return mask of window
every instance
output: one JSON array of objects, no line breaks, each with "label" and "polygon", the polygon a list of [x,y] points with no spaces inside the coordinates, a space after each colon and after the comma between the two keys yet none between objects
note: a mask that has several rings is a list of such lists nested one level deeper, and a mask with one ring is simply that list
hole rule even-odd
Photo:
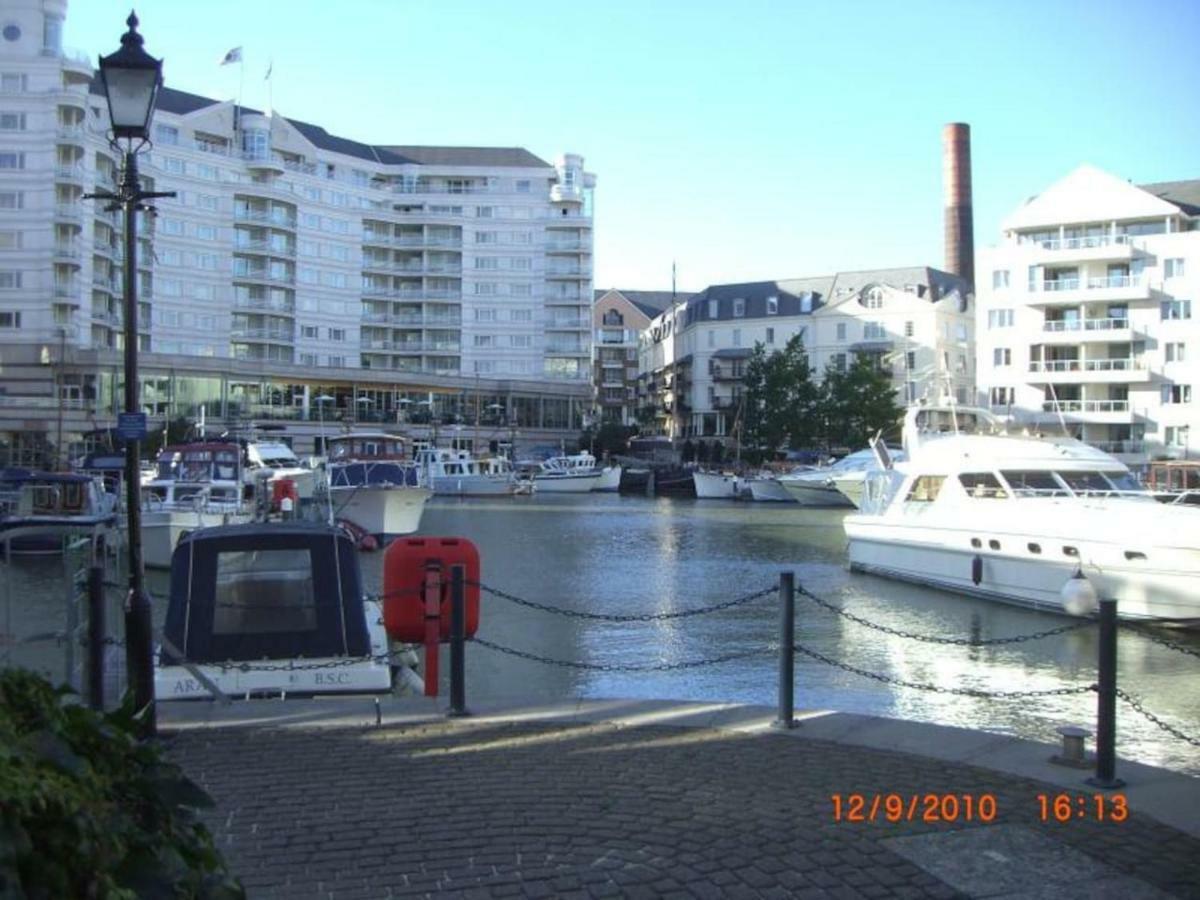
[{"label": "window", "polygon": [[532,296],[532,287],[529,283],[510,284],[510,296],[527,297]]},{"label": "window", "polygon": [[813,309],[813,296],[812,292],[806,291],[801,293],[800,298],[800,309],[802,313],[811,313]]},{"label": "window", "polygon": [[517,193],[529,193],[531,189],[531,182],[528,180],[517,180],[515,183],[515,189]]},{"label": "window", "polygon": [[26,114],[14,112],[0,112],[0,130],[9,131],[24,131],[26,128]]},{"label": "window", "polygon": [[318,365],[318,361],[317,354],[311,353],[301,353],[299,356],[300,365],[312,367]]},{"label": "window", "polygon": [[43,51],[55,55],[61,51],[61,43],[63,20],[60,16],[47,14],[44,19],[43,40]]},{"label": "window", "polygon": [[14,230],[5,230],[0,232],[0,250],[7,249],[20,249],[22,245],[22,232]]},{"label": "window", "polygon": [[1162,300],[1160,307],[1161,321],[1176,320],[1185,320],[1191,318],[1191,300]]},{"label": "window", "polygon": [[490,257],[476,257],[474,260],[474,268],[477,270],[495,270],[499,268],[499,262],[498,258]]},{"label": "window", "polygon": [[516,322],[532,322],[532,311],[527,309],[519,309],[517,310],[512,310],[510,314],[511,321]]},{"label": "window", "polygon": [[832,355],[832,365],[835,371],[843,373],[847,371],[847,355],[844,353],[837,353]]},{"label": "window", "polygon": [[1008,494],[997,478],[989,472],[981,473],[963,473],[958,476],[958,480],[968,495],[978,499],[1006,499]]},{"label": "window", "polygon": [[993,349],[993,365],[997,367],[1007,366],[1011,365],[1011,348],[998,347]]},{"label": "window", "polygon": [[315,340],[319,338],[318,326],[301,326],[300,330],[302,338]]},{"label": "window", "polygon": [[1189,444],[1190,430],[1189,426],[1166,426],[1164,430],[1164,445],[1171,447],[1187,447]]},{"label": "window", "polygon": [[27,89],[27,75],[18,73],[4,73],[0,75],[0,92],[7,93],[24,93]]},{"label": "window", "polygon": [[904,336],[910,338],[914,336],[915,332],[915,323],[911,320],[906,320],[904,328]]},{"label": "window", "polygon": [[933,502],[937,497],[945,480],[945,476],[921,475],[914,481],[906,498],[906,502]]},{"label": "window", "polygon": [[1165,346],[1165,362],[1183,362],[1186,358],[1186,346],[1184,342],[1168,342]]},{"label": "window", "polygon": [[513,348],[532,348],[532,336],[528,335],[514,335],[510,337],[510,343]]},{"label": "window", "polygon": [[532,267],[532,260],[528,257],[514,257],[510,259],[510,266],[513,270],[522,271],[529,271]]},{"label": "window", "polygon": [[741,329],[733,329],[732,336],[732,347],[741,347]]},{"label": "window", "polygon": [[475,231],[474,236],[475,244],[494,244],[498,242],[498,233],[494,231]]},{"label": "window", "polygon": [[478,296],[494,296],[498,294],[498,287],[496,283],[486,282],[482,282],[474,284],[474,293]]},{"label": "window", "polygon": [[864,306],[869,309],[877,309],[882,308],[884,296],[882,288],[878,287],[872,287],[866,293],[864,300]]},{"label": "window", "polygon": [[960,342],[965,342],[968,338],[967,326],[962,323],[956,324],[956,340]]},{"label": "window", "polygon": [[1185,272],[1185,260],[1182,258],[1171,258],[1164,261],[1164,278],[1175,278],[1184,276]]},{"label": "window", "polygon": [[327,365],[330,367],[336,367],[340,368],[346,366],[345,356],[336,356],[332,355],[327,358]]},{"label": "window", "polygon": [[707,330],[707,347],[711,348],[715,347],[715,331],[711,330]]},{"label": "window", "polygon": [[154,133],[154,139],[156,143],[163,145],[178,145],[179,141],[179,130],[172,126],[159,124],[155,126]]},{"label": "window", "polygon": [[864,341],[877,340],[883,340],[886,336],[886,331],[882,323],[873,321],[865,321],[863,324],[863,337]]},{"label": "window", "polygon": [[1004,270],[995,270],[992,274],[992,284],[993,290],[1004,290],[1009,288],[1010,278],[1010,271],[1006,269]]},{"label": "window", "polygon": [[719,301],[715,300],[708,300],[708,319],[717,319],[719,314]]},{"label": "window", "polygon": [[0,191],[0,209],[23,209],[23,192],[15,191]]},{"label": "window", "polygon": [[1014,496],[1061,496],[1067,494],[1053,474],[1044,470],[1002,470],[1000,473],[1013,491]]},{"label": "window", "polygon": [[1170,405],[1191,404],[1191,385],[1169,384],[1165,384],[1161,386],[1161,396],[1163,405]]},{"label": "window", "polygon": [[774,332],[774,328],[768,327],[765,332],[765,344],[774,344],[775,337]]},{"label": "window", "polygon": [[743,317],[745,314],[745,298],[735,298],[733,301],[733,317]]},{"label": "window", "polygon": [[476,309],[474,312],[474,318],[476,322],[494,322],[496,319],[496,309]]},{"label": "window", "polygon": [[778,295],[771,295],[767,297],[766,305],[767,315],[774,315],[778,314]]},{"label": "window", "polygon": [[1012,387],[992,387],[989,396],[991,406],[998,408],[1011,407],[1014,402],[1014,395],[1015,389]]},{"label": "window", "polygon": [[0,270],[0,289],[19,289],[22,285],[22,272],[11,270]]},{"label": "window", "polygon": [[9,329],[19,329],[21,326],[21,312],[0,312],[0,328]]},{"label": "window", "polygon": [[492,218],[496,208],[489,206],[478,206],[476,209],[476,216],[480,218]]},{"label": "window", "polygon": [[1012,327],[1014,323],[1014,311],[1010,308],[1003,309],[994,309],[988,311],[988,328],[991,329],[1008,327]]},{"label": "window", "polygon": [[25,153],[9,152],[0,152],[0,169],[25,169]]},{"label": "window", "polygon": [[345,340],[345,330],[340,328],[331,328],[328,329],[328,340],[336,342],[341,342]]},{"label": "window", "polygon": [[473,339],[473,345],[477,348],[490,348],[494,346],[493,341],[493,337],[490,335],[475,335]]},{"label": "window", "polygon": [[847,333],[846,328],[846,322],[838,322],[836,325],[836,339],[839,341],[845,341]]},{"label": "window", "polygon": [[905,355],[906,367],[907,371],[912,371],[916,369],[916,351],[907,351]]}]

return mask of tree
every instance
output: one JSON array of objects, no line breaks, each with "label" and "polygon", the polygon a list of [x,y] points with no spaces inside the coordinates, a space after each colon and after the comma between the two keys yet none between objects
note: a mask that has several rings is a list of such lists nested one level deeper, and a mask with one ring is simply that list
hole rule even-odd
[{"label": "tree", "polygon": [[886,371],[878,367],[870,357],[865,355],[856,357],[852,366],[846,371],[839,371],[831,365],[826,371],[821,393],[820,414],[824,424],[826,446],[857,449],[865,445],[875,433],[894,429],[903,412],[896,402],[897,391],[893,388],[890,376]]},{"label": "tree", "polygon": [[694,462],[696,454],[696,449],[690,438],[684,440],[684,442],[681,447],[681,458],[684,463]]},{"label": "tree", "polygon": [[741,409],[743,446],[749,459],[753,461],[772,456],[780,448],[809,446],[818,431],[818,412],[820,404],[820,389],[812,380],[812,371],[803,344],[802,334],[795,334],[782,349],[768,355],[762,343],[757,344],[746,365]]},{"label": "tree", "polygon": [[587,428],[581,434],[579,440],[579,446],[585,448],[591,447],[594,454],[602,458],[615,454],[625,453],[629,438],[637,433],[636,427],[628,427],[616,422],[604,422],[597,429]]}]

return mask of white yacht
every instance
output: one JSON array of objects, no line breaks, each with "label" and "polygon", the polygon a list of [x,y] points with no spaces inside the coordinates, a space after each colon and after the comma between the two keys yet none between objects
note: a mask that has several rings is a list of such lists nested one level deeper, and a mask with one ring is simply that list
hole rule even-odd
[{"label": "white yacht", "polygon": [[614,479],[619,485],[620,467],[597,468],[597,459],[585,449],[577,454],[556,456],[543,461],[532,476],[536,492],[567,493],[584,493],[606,488]]},{"label": "white yacht", "polygon": [[696,498],[701,499],[736,499],[744,480],[731,473],[715,472],[707,472],[696,470],[693,474]]},{"label": "white yacht", "polygon": [[143,481],[141,526],[143,562],[146,567],[169,568],[173,551],[183,534],[197,529],[248,521],[251,517],[248,505],[243,503],[244,490],[241,475],[241,447],[235,442],[210,441],[166,447],[158,456],[155,477]]},{"label": "white yacht", "polygon": [[1059,612],[1063,611],[1062,588],[1080,570],[1102,597],[1117,599],[1121,617],[1200,625],[1200,512],[1192,507],[1156,503],[1120,461],[1078,440],[1010,432],[986,410],[968,408],[916,407],[906,414],[903,438],[909,461],[893,465],[881,454],[885,468],[867,478],[861,510],[844,518],[851,568],[991,599]]},{"label": "white yacht", "polygon": [[266,477],[268,481],[289,480],[295,484],[298,498],[303,501],[312,499],[316,478],[312,469],[302,464],[291,448],[285,442],[267,440],[257,437],[248,440],[246,444],[246,464],[244,477],[247,484],[253,486],[259,477]]},{"label": "white yacht", "polygon": [[417,451],[416,461],[434,494],[460,496],[492,496],[513,494],[517,487],[517,480],[510,461],[502,457],[474,458],[468,451],[443,448],[427,447]]},{"label": "white yacht", "polygon": [[804,506],[823,507],[847,507],[855,505],[837,486],[836,479],[864,472],[878,465],[874,452],[868,448],[850,454],[830,465],[793,473],[779,477],[778,482],[794,500]]},{"label": "white yacht", "polygon": [[326,480],[332,520],[344,519],[367,534],[384,538],[414,533],[418,528],[425,504],[432,494],[418,465],[406,455],[406,440],[396,435],[370,432],[353,432],[327,438]]}]

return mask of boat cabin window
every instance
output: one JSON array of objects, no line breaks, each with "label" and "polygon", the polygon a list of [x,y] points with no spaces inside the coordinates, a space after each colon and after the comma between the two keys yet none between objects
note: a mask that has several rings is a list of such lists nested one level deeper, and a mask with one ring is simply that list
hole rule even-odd
[{"label": "boat cabin window", "polygon": [[931,502],[936,499],[945,480],[945,476],[936,475],[926,475],[915,478],[905,502]]},{"label": "boat cabin window", "polygon": [[1106,470],[1101,473],[1113,486],[1117,491],[1144,494],[1146,489],[1138,482],[1130,472],[1117,470]]},{"label": "boat cabin window", "polygon": [[989,548],[993,550],[1001,550],[1001,545],[999,541],[995,539],[989,539]]},{"label": "boat cabin window", "polygon": [[1008,493],[995,475],[989,472],[979,473],[960,473],[957,478],[968,495],[975,498],[990,499],[1004,499],[1008,498]]},{"label": "boat cabin window", "polygon": [[1146,554],[1138,551],[1127,551],[1124,552],[1125,558],[1130,561],[1137,560],[1146,560],[1147,558]]},{"label": "boat cabin window", "polygon": [[221,552],[217,557],[213,635],[232,635],[282,633],[316,630],[317,624],[311,554],[307,548],[295,549]]},{"label": "boat cabin window", "polygon": [[1100,471],[1061,471],[1056,473],[1071,489],[1075,494],[1109,493],[1112,491],[1112,485]]},{"label": "boat cabin window", "polygon": [[977,537],[973,537],[971,540],[971,546],[977,549],[982,547],[982,541]]},{"label": "boat cabin window", "polygon": [[1065,556],[1072,557],[1079,557],[1079,553],[1078,549],[1074,546],[1064,545],[1062,549]]},{"label": "boat cabin window", "polygon": [[1045,496],[1065,496],[1067,493],[1052,472],[1041,470],[1002,470],[1000,473],[1011,488],[1015,497]]}]

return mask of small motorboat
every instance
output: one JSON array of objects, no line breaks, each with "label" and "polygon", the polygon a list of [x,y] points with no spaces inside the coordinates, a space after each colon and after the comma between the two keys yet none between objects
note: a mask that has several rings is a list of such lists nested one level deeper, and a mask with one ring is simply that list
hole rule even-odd
[{"label": "small motorboat", "polygon": [[243,524],[208,528],[185,535],[173,553],[168,606],[155,677],[156,694],[161,700],[212,699],[205,680],[227,695],[279,695],[389,691],[392,681],[388,641],[379,604],[364,597],[357,553],[350,535],[337,526],[302,521]]}]

